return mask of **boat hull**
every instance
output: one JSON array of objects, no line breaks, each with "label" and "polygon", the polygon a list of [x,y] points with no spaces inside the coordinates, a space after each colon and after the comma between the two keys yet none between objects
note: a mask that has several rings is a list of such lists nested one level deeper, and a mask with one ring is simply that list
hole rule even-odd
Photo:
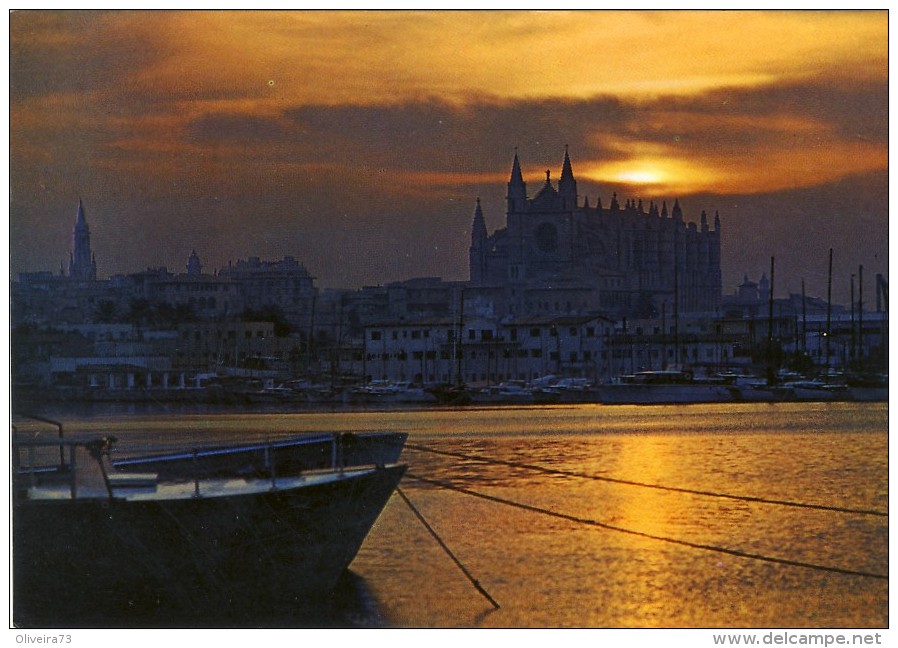
[{"label": "boat hull", "polygon": [[287,481],[287,487],[261,486],[242,494],[164,499],[40,499],[17,498],[13,507],[13,620],[18,627],[76,627],[209,626],[256,623],[273,609],[298,608],[327,594],[348,566],[404,473],[404,465],[348,472],[343,477],[299,487],[300,477]]},{"label": "boat hull", "polygon": [[596,386],[596,397],[598,402],[606,404],[680,404],[718,402],[728,402],[734,399],[733,391],[729,386],[719,385],[671,384],[667,385],[649,384],[633,384],[621,383]]}]

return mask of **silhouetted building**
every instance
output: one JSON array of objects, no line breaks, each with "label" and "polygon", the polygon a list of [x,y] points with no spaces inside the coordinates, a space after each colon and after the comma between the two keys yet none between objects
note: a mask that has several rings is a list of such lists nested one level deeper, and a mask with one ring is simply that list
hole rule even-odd
[{"label": "silhouetted building", "polygon": [[507,195],[506,226],[488,235],[479,199],[475,210],[470,251],[470,299],[498,315],[575,314],[600,311],[611,314],[651,317],[663,312],[713,312],[721,302],[720,246],[720,217],[715,214],[713,230],[709,228],[707,213],[702,212],[699,225],[685,222],[678,200],[669,213],[665,202],[661,206],[628,200],[622,208],[615,193],[607,209],[599,200],[594,208],[586,197],[581,203],[569,156],[566,149],[560,179],[555,187],[547,170],[545,182],[536,194],[529,198],[517,153],[514,157]]}]

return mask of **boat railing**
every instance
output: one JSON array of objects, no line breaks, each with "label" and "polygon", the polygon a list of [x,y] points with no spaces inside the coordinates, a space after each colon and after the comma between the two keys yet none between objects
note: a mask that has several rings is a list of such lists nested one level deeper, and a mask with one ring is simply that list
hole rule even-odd
[{"label": "boat railing", "polygon": [[[110,449],[117,439],[113,436],[105,436],[86,438],[59,438],[53,439],[36,437],[24,438],[13,435],[12,459],[15,468],[14,475],[17,489],[24,490],[48,483],[67,484],[70,498],[76,499],[83,493],[95,496],[100,493],[110,498],[114,497],[113,488],[108,469]],[[48,465],[39,454],[40,449],[50,449],[59,447],[59,462],[57,466]]]},{"label": "boat railing", "polygon": [[[48,424],[54,426],[57,430],[57,435],[59,440],[64,439],[64,435],[63,424],[58,421],[33,414],[27,413],[17,413],[16,416]],[[59,455],[60,465],[64,464],[64,450],[61,444],[59,450]],[[19,436],[19,431],[16,425],[12,424],[11,426],[14,439]]]}]

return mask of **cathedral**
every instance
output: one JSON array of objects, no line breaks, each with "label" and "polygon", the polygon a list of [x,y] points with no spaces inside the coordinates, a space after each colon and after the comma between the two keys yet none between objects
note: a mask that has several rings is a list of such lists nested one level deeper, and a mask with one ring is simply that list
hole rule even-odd
[{"label": "cathedral", "polygon": [[706,212],[701,212],[700,223],[686,223],[678,200],[668,213],[667,204],[649,203],[647,210],[640,199],[620,205],[615,194],[606,208],[599,199],[593,207],[586,196],[581,202],[567,148],[557,186],[552,181],[549,170],[536,195],[529,196],[516,151],[508,185],[505,227],[488,234],[478,198],[473,222],[470,252],[470,279],[467,297],[475,307],[498,316],[525,317],[529,315],[602,313],[628,317],[660,317],[686,313],[714,312],[721,301],[720,218],[717,213],[711,230]]}]

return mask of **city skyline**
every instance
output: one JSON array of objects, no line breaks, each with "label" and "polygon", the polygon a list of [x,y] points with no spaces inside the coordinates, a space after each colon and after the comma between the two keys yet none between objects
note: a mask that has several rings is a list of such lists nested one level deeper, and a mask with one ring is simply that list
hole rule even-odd
[{"label": "city skyline", "polygon": [[557,181],[566,144],[577,169],[580,200],[680,200],[687,221],[697,222],[702,210],[721,213],[723,294],[732,294],[745,272],[756,280],[777,257],[776,295],[798,292],[805,278],[810,294],[826,294],[828,248],[834,248],[834,299],[847,302],[850,275],[863,263],[866,277],[888,272],[888,89],[886,12],[604,12],[135,12],[26,12],[11,13],[11,181],[10,272],[54,270],[67,263],[78,200],[84,201],[100,278],[161,265],[180,273],[194,247],[208,271],[240,258],[294,256],[308,267],[320,287],[356,287],[422,276],[467,280],[471,221],[479,196],[489,232],[504,225],[505,192],[511,158],[518,151],[526,181],[536,188],[547,168]]}]

